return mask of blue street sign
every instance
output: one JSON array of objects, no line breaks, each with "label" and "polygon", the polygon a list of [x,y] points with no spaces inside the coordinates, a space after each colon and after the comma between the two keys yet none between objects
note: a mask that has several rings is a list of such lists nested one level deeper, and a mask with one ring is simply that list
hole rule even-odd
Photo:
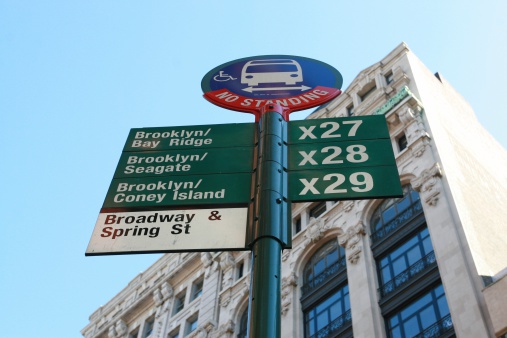
[{"label": "blue street sign", "polygon": [[285,55],[265,55],[249,57],[232,61],[219,66],[207,73],[201,83],[205,98],[215,104],[225,108],[245,112],[257,112],[267,104],[274,103],[285,107],[292,111],[302,110],[320,105],[338,96],[343,82],[341,74],[334,68],[320,61],[304,57]]}]

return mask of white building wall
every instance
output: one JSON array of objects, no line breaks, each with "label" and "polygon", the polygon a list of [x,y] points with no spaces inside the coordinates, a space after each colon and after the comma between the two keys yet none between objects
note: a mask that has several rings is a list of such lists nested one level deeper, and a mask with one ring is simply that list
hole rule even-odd
[{"label": "white building wall", "polygon": [[[480,275],[493,276],[507,267],[507,237],[501,221],[506,218],[507,209],[501,207],[498,201],[507,200],[506,153],[478,124],[468,104],[444,81],[440,81],[413,55],[405,44],[401,44],[380,62],[362,71],[340,97],[308,117],[315,118],[346,116],[348,107],[353,104],[356,115],[371,114],[399,93],[405,93],[398,102],[394,103],[386,116],[402,184],[410,184],[420,193],[422,204],[457,336],[474,338],[495,336],[482,290],[484,285]],[[167,254],[134,280],[107,304],[91,315],[89,324],[81,332],[86,338],[127,337],[129,332],[139,327],[141,338],[166,338],[177,330],[184,338],[189,320],[198,316],[198,328],[187,337],[236,337],[239,331],[240,319],[248,307],[250,252],[215,253]],[[370,241],[370,219],[380,200],[353,201],[327,202],[327,211],[317,219],[309,218],[308,211],[312,203],[293,204],[293,219],[301,218],[302,231],[293,236],[293,248],[282,253],[282,307],[282,338],[304,338],[303,314],[301,304],[304,267],[314,253],[330,239],[335,239],[345,248],[354,337],[387,337],[379,303],[377,272]],[[202,296],[190,301],[191,284],[200,279],[204,280]],[[187,291],[185,308],[174,315],[175,296]],[[157,320],[152,334],[147,337],[142,336],[143,325],[153,316]],[[374,82],[378,89],[362,102],[359,93]],[[408,147],[400,152],[396,139],[403,134],[407,135]],[[390,71],[394,82],[387,84],[385,77]],[[486,149],[490,149],[495,156],[487,155]]]}]

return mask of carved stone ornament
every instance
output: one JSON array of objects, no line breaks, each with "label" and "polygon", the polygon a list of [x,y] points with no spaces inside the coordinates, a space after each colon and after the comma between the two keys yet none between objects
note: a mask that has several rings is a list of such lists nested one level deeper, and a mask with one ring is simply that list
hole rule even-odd
[{"label": "carved stone ornament", "polygon": [[203,264],[203,265],[205,268],[210,266],[213,262],[213,260],[212,255],[208,252],[204,252],[202,253],[201,254],[201,261]]},{"label": "carved stone ornament", "polygon": [[283,316],[285,316],[289,310],[292,299],[291,294],[294,287],[297,286],[297,276],[294,271],[289,276],[282,278],[281,289],[281,312]]},{"label": "carved stone ornament", "polygon": [[234,266],[235,266],[235,261],[233,255],[229,252],[225,252],[221,257],[220,264],[221,268],[225,270]]},{"label": "carved stone ornament", "polygon": [[120,337],[122,337],[126,335],[128,331],[128,327],[126,323],[122,320],[121,319],[117,321],[115,327],[117,334]]},{"label": "carved stone ornament", "polygon": [[161,292],[158,288],[153,291],[153,299],[156,307],[158,307],[162,305],[163,303],[163,297]]},{"label": "carved stone ornament", "polygon": [[204,327],[198,327],[198,328],[187,336],[187,337],[192,338],[206,338],[208,335],[208,333]]},{"label": "carved stone ornament", "polygon": [[429,136],[425,135],[426,137],[421,138],[419,141],[412,143],[410,147],[412,155],[413,155],[416,157],[421,157],[423,154],[425,150],[427,145],[429,144],[429,141],[428,140]]},{"label": "carved stone ornament", "polygon": [[344,201],[343,204],[343,210],[346,212],[350,212],[353,208],[355,203],[353,202],[355,201]]},{"label": "carved stone ornament", "polygon": [[201,253],[201,261],[203,264],[205,271],[204,276],[205,274],[205,278],[208,278],[211,272],[216,271],[218,264],[215,260],[214,262],[212,255],[208,252],[205,252]]},{"label": "carved stone ornament", "polygon": [[229,304],[231,300],[231,293],[229,289],[228,291],[223,293],[220,297],[220,305],[223,307],[227,307]]},{"label": "carved stone ornament", "polygon": [[230,320],[225,323],[221,325],[214,336],[217,338],[227,338],[232,337],[233,333],[234,335],[235,323],[231,320]]},{"label": "carved stone ornament", "polygon": [[355,225],[350,227],[344,232],[341,227],[338,235],[338,239],[339,243],[342,247],[346,248],[347,252],[348,260],[353,264],[357,263],[360,257],[360,253],[362,252],[362,247],[361,242],[362,238],[365,234],[365,228],[361,220]]},{"label": "carved stone ornament", "polygon": [[283,262],[287,261],[287,260],[290,256],[291,250],[284,250],[282,254],[282,260]]},{"label": "carved stone ornament", "polygon": [[172,287],[168,282],[164,282],[161,287],[161,292],[163,296],[163,299],[166,300],[170,298],[174,295],[174,291]]},{"label": "carved stone ornament", "polygon": [[108,336],[110,338],[117,338],[117,333],[115,327],[115,325],[111,325],[113,326],[109,327]]},{"label": "carved stone ornament", "polygon": [[317,242],[323,237],[324,233],[328,228],[325,222],[326,218],[320,218],[316,219],[312,217],[306,231],[305,236],[307,238],[313,243]]},{"label": "carved stone ornament", "polygon": [[420,176],[416,178],[411,181],[412,186],[416,191],[420,193],[421,197],[427,204],[431,206],[435,206],[438,202],[440,193],[440,188],[436,185],[439,181],[443,174],[440,165],[436,162],[432,167],[423,171]]},{"label": "carved stone ornament", "polygon": [[416,115],[412,109],[407,107],[406,109],[401,110],[400,114],[399,112],[398,115],[400,120],[404,125],[408,125],[412,123],[417,121]]}]

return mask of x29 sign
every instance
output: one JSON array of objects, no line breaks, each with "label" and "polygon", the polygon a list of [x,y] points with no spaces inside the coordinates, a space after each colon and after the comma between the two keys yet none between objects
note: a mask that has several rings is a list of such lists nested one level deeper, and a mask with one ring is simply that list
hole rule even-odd
[{"label": "x29 sign", "polygon": [[293,202],[324,200],[343,200],[402,197],[402,190],[386,123],[384,116],[361,116],[357,117],[307,120],[289,122],[289,168],[289,199]]}]

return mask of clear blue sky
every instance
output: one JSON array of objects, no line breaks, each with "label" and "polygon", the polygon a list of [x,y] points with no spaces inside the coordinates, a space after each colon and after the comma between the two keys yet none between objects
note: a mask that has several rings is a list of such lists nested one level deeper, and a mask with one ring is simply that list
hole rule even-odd
[{"label": "clear blue sky", "polygon": [[[361,70],[378,61],[404,40],[433,73],[438,71],[470,102],[481,122],[505,147],[507,143],[505,101],[507,93],[507,1],[430,1],[418,2],[396,1],[356,1],[212,1],[50,0],[44,1],[0,0],[0,226],[0,314],[3,337],[81,338],[80,331],[88,322],[89,315],[127,285],[130,280],[156,260],[160,255],[141,255],[85,257],[84,253],[123,146],[130,128],[242,122],[253,122],[252,116],[215,107],[202,98],[200,82],[206,72],[225,62],[244,57],[268,54],[283,54],[305,56],[331,64],[344,75],[344,89]],[[294,113],[292,119],[303,119],[309,112]]]}]

